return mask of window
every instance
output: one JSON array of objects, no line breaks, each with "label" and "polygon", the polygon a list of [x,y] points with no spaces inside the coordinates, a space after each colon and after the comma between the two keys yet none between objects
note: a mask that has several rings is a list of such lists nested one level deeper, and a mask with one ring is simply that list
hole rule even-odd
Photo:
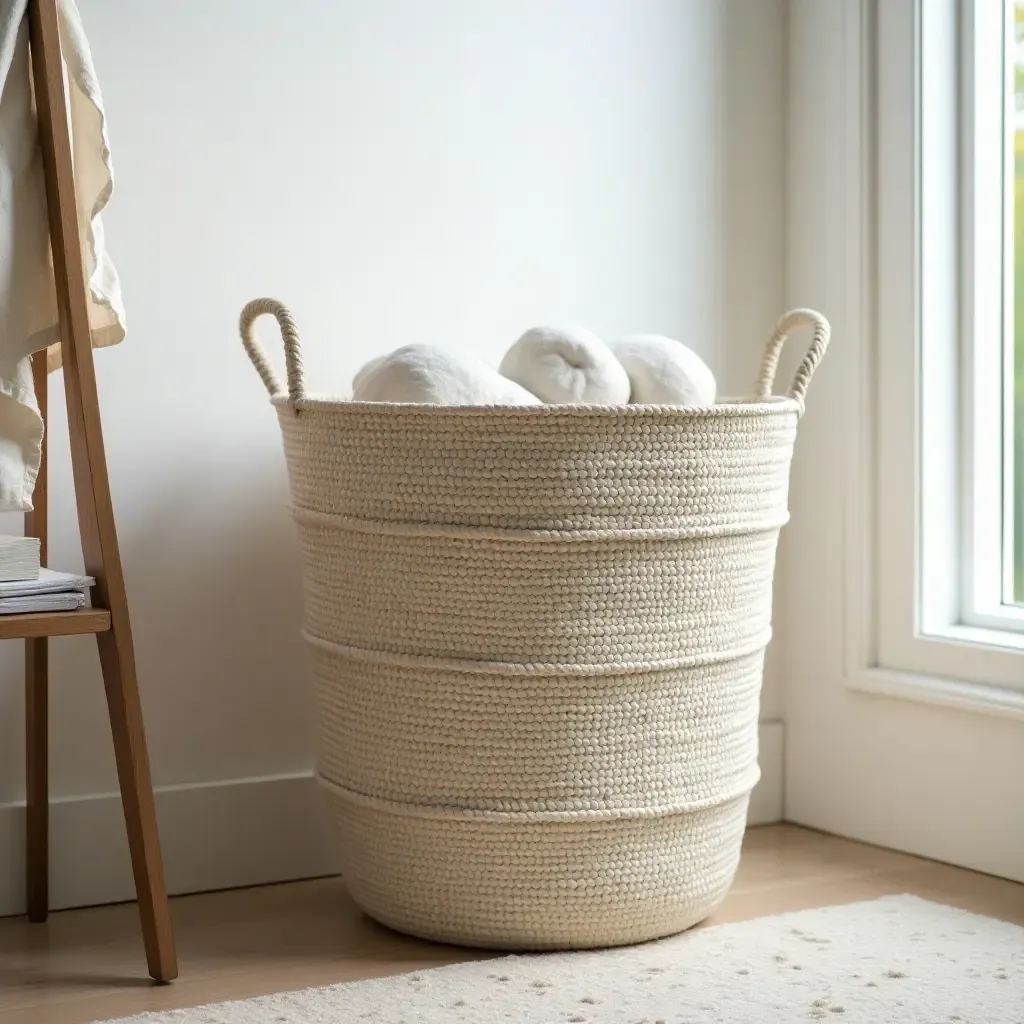
[{"label": "window", "polygon": [[[868,499],[872,518],[863,547],[874,555],[861,586],[866,658],[880,668],[975,684],[1024,689],[1024,591],[1021,564],[1024,555],[1021,378],[1024,361],[1024,0],[897,0],[867,7],[877,20],[878,76],[868,93],[874,154],[875,328],[868,371]],[[1021,83],[1021,136],[1017,131],[1017,80]],[[1018,75],[1018,24],[1023,35]]]},{"label": "window", "polygon": [[920,3],[919,157],[920,193],[919,429],[921,470],[918,629],[925,636],[951,635],[993,643],[1024,633],[1024,326],[1024,0]]},{"label": "window", "polygon": [[[792,516],[782,554],[780,674],[785,678],[786,813],[794,821],[1024,881],[1021,781],[1024,777],[1024,631],[1013,626],[1014,605],[999,579],[1000,558],[1019,559],[1014,468],[1019,472],[1021,449],[1008,456],[1019,419],[1006,365],[1019,373],[1017,332],[1004,324],[1024,295],[1014,280],[1004,287],[1004,267],[1016,277],[1017,208],[1004,217],[1005,165],[1006,100],[1004,19],[1017,12],[999,0],[844,0],[834,3],[797,3],[788,8],[788,151],[801,154],[787,169],[787,284],[793,299],[821,308],[832,320],[834,341],[801,427],[791,487]],[[978,536],[997,578],[973,579],[968,553]],[[973,595],[980,591],[993,615],[992,626],[966,624],[982,608]]]},{"label": "window", "polygon": [[[958,290],[961,310],[958,364],[967,387],[960,408],[961,476],[966,503],[961,520],[961,580],[960,623],[996,630],[1024,631],[1024,383],[1024,0],[969,0],[961,5],[956,62],[960,77],[958,139],[960,176],[958,221],[962,238]],[[927,32],[928,5],[922,5]]]},{"label": "window", "polygon": [[1008,494],[1009,521],[1006,528],[1007,602],[1024,606],[1024,1],[1015,0],[1007,20],[1012,19],[1012,30],[1007,35],[1011,51],[1009,62],[1013,104],[1007,104],[1013,119],[1008,133],[1012,138],[1013,166],[1013,340],[1011,365],[1008,369],[1008,380],[1012,381],[1012,393],[1010,397],[1011,421],[1007,431],[1009,439],[1005,486]]}]

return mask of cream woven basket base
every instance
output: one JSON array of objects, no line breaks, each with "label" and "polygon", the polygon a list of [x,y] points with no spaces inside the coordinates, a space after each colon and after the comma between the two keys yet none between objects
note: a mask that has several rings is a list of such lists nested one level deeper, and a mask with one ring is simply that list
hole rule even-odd
[{"label": "cream woven basket base", "polygon": [[[757,723],[764,650],[770,638],[772,583],[778,532],[786,520],[789,465],[806,388],[828,341],[828,324],[816,313],[796,310],[781,320],[769,340],[753,399],[706,408],[565,406],[456,408],[359,403],[307,396],[295,323],[281,304],[259,299],[242,311],[242,339],[273,400],[281,424],[304,567],[306,618],[319,710],[318,772],[337,827],[342,868],[353,896],[368,913],[394,928],[435,940],[510,949],[582,948],[640,942],[689,927],[709,914],[726,894],[737,866],[750,792],[757,780]],[[787,335],[806,324],[815,334],[786,398],[770,397],[776,364]],[[254,339],[253,321],[268,311],[277,318],[286,347],[287,393]]]},{"label": "cream woven basket base", "polygon": [[686,929],[706,917],[724,899],[737,869],[749,796],[700,811],[654,818],[524,821],[515,817],[425,816],[374,803],[323,784],[344,843],[341,847],[341,870],[354,900],[377,921],[422,938],[481,947],[520,950],[605,947],[644,941]]}]

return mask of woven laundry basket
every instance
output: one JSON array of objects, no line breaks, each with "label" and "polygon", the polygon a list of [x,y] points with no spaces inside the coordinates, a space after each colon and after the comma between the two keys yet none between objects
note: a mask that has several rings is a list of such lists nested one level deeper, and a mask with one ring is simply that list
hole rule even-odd
[{"label": "woven laundry basket", "polygon": [[[778,531],[786,520],[789,465],[807,386],[828,342],[829,326],[817,313],[797,309],[781,319],[769,341],[753,398],[697,409],[657,406],[449,407],[360,403],[306,395],[295,323],[283,305],[263,298],[244,307],[241,337],[279,412],[304,566],[307,640],[311,646],[319,712],[318,773],[338,827],[341,866],[353,897],[370,915],[397,929],[438,940],[490,947],[530,949],[597,947],[645,940],[688,928],[709,914],[725,896],[737,868],[750,791],[758,779],[757,725],[764,650],[770,635],[772,577]],[[787,335],[806,324],[814,335],[787,397],[771,397],[775,368]],[[288,380],[283,388],[253,336],[253,322],[265,312],[276,316],[284,338]]]}]

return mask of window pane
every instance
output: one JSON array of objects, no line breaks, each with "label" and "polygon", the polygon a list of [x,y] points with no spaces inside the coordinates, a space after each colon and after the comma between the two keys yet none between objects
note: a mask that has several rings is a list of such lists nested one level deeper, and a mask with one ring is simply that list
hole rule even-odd
[{"label": "window pane", "polygon": [[1014,113],[1014,224],[1013,239],[1014,261],[1014,315],[1013,374],[1010,457],[1007,461],[1008,475],[1005,486],[1012,490],[1011,523],[1006,524],[1006,540],[1011,545],[1012,571],[1012,594],[1006,596],[1014,603],[1024,604],[1024,0],[1016,0],[1014,7]]}]

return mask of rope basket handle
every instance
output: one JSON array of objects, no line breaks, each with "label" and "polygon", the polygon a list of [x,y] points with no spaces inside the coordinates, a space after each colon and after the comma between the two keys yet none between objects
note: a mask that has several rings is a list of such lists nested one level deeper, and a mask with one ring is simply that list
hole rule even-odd
[{"label": "rope basket handle", "polygon": [[789,311],[779,319],[766,346],[755,390],[755,397],[762,402],[772,396],[777,365],[784,345],[790,335],[799,327],[810,326],[813,332],[811,344],[795,373],[787,396],[803,406],[809,384],[830,340],[831,328],[826,318],[814,310],[801,308]]},{"label": "rope basket handle", "polygon": [[290,402],[297,403],[306,397],[302,356],[298,332],[291,312],[282,302],[268,298],[257,298],[247,303],[242,309],[239,320],[239,328],[243,344],[248,355],[272,398],[284,393],[281,383],[254,334],[253,327],[259,317],[266,314],[274,316],[278,323],[284,347],[287,377],[287,392]]}]

